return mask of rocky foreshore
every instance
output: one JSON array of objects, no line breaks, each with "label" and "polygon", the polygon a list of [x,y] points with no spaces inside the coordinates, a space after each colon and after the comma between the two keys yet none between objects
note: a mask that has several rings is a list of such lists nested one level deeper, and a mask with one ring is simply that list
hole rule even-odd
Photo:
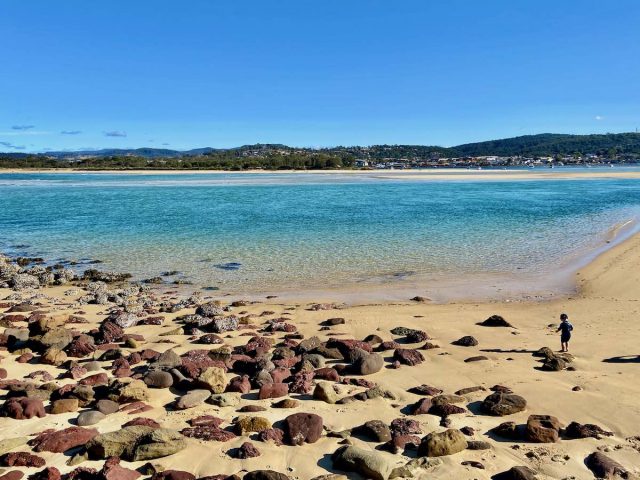
[{"label": "rocky foreshore", "polygon": [[[79,275],[67,267],[44,267],[36,261],[0,258],[0,432],[0,480],[34,479],[175,480],[208,479],[282,480],[291,479],[496,478],[506,480],[609,478],[634,478],[640,472],[640,437],[624,434],[613,419],[601,414],[588,415],[580,405],[593,397],[580,398],[583,388],[595,390],[600,375],[587,360],[554,351],[553,323],[543,327],[547,341],[532,348],[492,347],[541,338],[525,319],[485,311],[487,307],[469,306],[433,320],[438,308],[415,301],[397,306],[340,307],[330,303],[304,305],[215,300],[198,291],[186,297],[128,281],[127,275],[91,270]],[[640,436],[640,415],[627,427]],[[561,389],[562,406],[547,398]],[[455,316],[467,319],[453,325]],[[606,391],[606,373],[601,381]]]}]

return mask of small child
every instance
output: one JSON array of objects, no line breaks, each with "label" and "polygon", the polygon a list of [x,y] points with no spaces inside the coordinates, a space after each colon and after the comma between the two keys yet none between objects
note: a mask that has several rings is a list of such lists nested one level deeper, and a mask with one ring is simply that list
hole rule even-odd
[{"label": "small child", "polygon": [[568,320],[568,316],[565,312],[560,315],[561,323],[556,332],[561,331],[561,352],[569,352],[569,342],[571,338],[571,333],[573,330],[573,326]]}]

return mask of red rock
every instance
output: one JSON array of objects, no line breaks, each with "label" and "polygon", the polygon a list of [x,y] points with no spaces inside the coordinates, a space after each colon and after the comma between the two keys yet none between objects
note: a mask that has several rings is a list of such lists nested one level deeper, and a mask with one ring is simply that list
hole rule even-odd
[{"label": "red rock", "polygon": [[36,398],[18,397],[14,397],[6,400],[2,407],[2,415],[19,420],[24,419],[30,419],[34,417],[44,418],[46,414],[42,400]]},{"label": "red rock", "polygon": [[410,447],[416,449],[421,442],[420,436],[407,434],[408,435],[403,435],[395,436],[382,447],[388,450],[393,453],[402,453],[405,449]]},{"label": "red rock", "polygon": [[239,376],[233,378],[230,382],[226,389],[227,392],[238,392],[244,394],[249,393],[251,389],[251,385],[248,374],[247,375]]},{"label": "red rock", "polygon": [[204,415],[197,417],[193,418],[188,421],[189,425],[193,427],[196,426],[208,426],[219,427],[224,421],[223,419],[210,415]]},{"label": "red rock", "polygon": [[58,431],[43,432],[29,442],[34,448],[35,452],[49,451],[47,452],[61,453],[78,446],[84,445],[98,434],[97,429],[90,429],[79,427],[71,427]]},{"label": "red rock", "polygon": [[203,440],[225,442],[233,439],[238,436],[232,432],[218,428],[212,425],[198,425],[200,426],[191,427],[181,430],[181,434],[187,437],[195,438]]},{"label": "red rock", "polygon": [[103,372],[91,375],[82,379],[78,383],[81,385],[93,386],[100,385],[106,385],[108,382],[108,375]]},{"label": "red rock", "polygon": [[322,368],[314,370],[314,378],[337,382],[340,380],[338,372],[333,368],[328,367],[326,368]]},{"label": "red rock", "polygon": [[0,476],[0,480],[20,480],[24,475],[24,473],[16,470],[14,470],[1,475]]},{"label": "red rock", "polygon": [[301,445],[304,443],[315,443],[321,437],[323,429],[323,418],[315,414],[307,413],[295,413],[285,418],[284,424],[287,441],[290,445]]},{"label": "red rock", "polygon": [[348,358],[350,353],[357,348],[359,348],[367,352],[372,352],[372,347],[370,343],[356,340],[342,339],[332,338],[326,344],[327,348],[337,348],[344,357]]},{"label": "red rock", "polygon": [[100,325],[98,334],[96,339],[96,343],[101,344],[113,343],[116,342],[121,341],[124,335],[124,330],[119,326],[115,323],[110,320],[106,320]]},{"label": "red rock", "polygon": [[258,396],[260,400],[273,398],[277,398],[285,396],[289,394],[289,388],[287,384],[283,383],[273,383],[269,384],[265,384],[260,388]]},{"label": "red rock", "polygon": [[283,445],[284,441],[284,431],[278,428],[271,428],[260,431],[257,435],[258,440],[265,442],[272,442],[276,445]]},{"label": "red rock", "polygon": [[10,467],[43,467],[47,462],[41,457],[32,454],[27,452],[12,452],[6,454],[2,456],[2,465]]},{"label": "red rock", "polygon": [[73,365],[68,371],[65,375],[66,378],[78,379],[83,377],[87,372],[86,368],[80,365]]},{"label": "red rock", "polygon": [[428,413],[437,416],[446,417],[450,415],[467,413],[467,410],[463,408],[456,405],[445,403],[440,404],[435,404],[430,407]]},{"label": "red rock", "polygon": [[92,338],[87,335],[82,334],[75,338],[65,349],[66,352],[69,357],[81,358],[91,354],[97,349],[94,343]]},{"label": "red rock", "polygon": [[55,467],[48,467],[30,476],[28,480],[61,480],[61,474],[59,470]]},{"label": "red rock", "polygon": [[269,372],[273,380],[273,383],[284,383],[286,379],[291,376],[291,369],[282,367],[278,367],[273,370]]},{"label": "red rock", "polygon": [[65,480],[98,480],[98,473],[96,469],[88,467],[78,467],[72,471],[65,476]]},{"label": "red rock", "polygon": [[123,424],[122,428],[130,426],[147,426],[153,428],[160,428],[161,426],[159,423],[152,419],[143,417],[137,417]]},{"label": "red rock", "polygon": [[151,349],[144,349],[144,350],[140,352],[141,359],[147,361],[156,361],[160,355],[160,354],[161,353]]},{"label": "red rock", "polygon": [[256,457],[260,456],[261,454],[257,448],[250,442],[244,442],[238,449],[235,453],[236,458],[240,459],[244,459]]},{"label": "red rock", "polygon": [[412,434],[421,434],[422,432],[419,422],[415,420],[408,418],[397,418],[392,421],[390,425],[392,436],[400,436]]},{"label": "red rock", "polygon": [[420,415],[429,413],[430,408],[432,407],[432,403],[431,399],[427,398],[423,398],[414,404],[409,407],[409,414],[414,415]]},{"label": "red rock", "polygon": [[28,353],[25,353],[16,358],[16,362],[21,363],[27,363],[33,359],[34,357],[35,356],[31,353],[27,352]]},{"label": "red rock", "polygon": [[117,457],[109,457],[106,461],[101,471],[100,472],[101,480],[135,480],[142,475],[139,472],[120,466],[120,459]]},{"label": "red rock", "polygon": [[399,348],[394,351],[393,359],[401,363],[406,365],[413,366],[420,364],[424,361],[424,357],[418,350],[412,349],[407,349]]},{"label": "red rock", "polygon": [[314,372],[308,372],[302,371],[295,374],[293,380],[290,385],[289,391],[293,393],[304,394],[308,394],[312,392],[313,388],[313,384]]}]

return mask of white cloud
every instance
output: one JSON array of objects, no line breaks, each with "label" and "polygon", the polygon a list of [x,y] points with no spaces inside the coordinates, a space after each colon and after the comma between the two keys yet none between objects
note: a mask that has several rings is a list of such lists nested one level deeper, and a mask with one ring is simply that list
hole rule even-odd
[{"label": "white cloud", "polygon": [[594,119],[599,121],[603,119],[604,117],[600,115],[596,115],[595,117],[596,118]]}]

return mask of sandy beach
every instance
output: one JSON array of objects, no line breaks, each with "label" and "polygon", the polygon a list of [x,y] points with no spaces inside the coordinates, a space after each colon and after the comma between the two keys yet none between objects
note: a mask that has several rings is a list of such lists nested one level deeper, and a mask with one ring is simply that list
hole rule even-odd
[{"label": "sandy beach", "polygon": [[[119,398],[120,408],[89,427],[102,434],[119,430],[136,416],[152,419],[165,429],[179,432],[188,427],[187,421],[207,414],[221,419],[220,428],[237,433],[226,442],[186,437],[183,450],[150,461],[156,470],[182,470],[199,477],[238,474],[238,479],[251,470],[273,470],[287,477],[245,477],[307,479],[335,473],[334,478],[381,478],[488,479],[515,466],[526,466],[540,479],[594,479],[584,460],[596,451],[624,466],[630,478],[640,473],[640,357],[638,328],[640,273],[640,236],[635,236],[601,255],[576,275],[578,294],[553,301],[431,304],[414,301],[312,308],[311,304],[286,303],[276,298],[236,306],[222,314],[240,317],[240,326],[219,334],[221,344],[197,344],[201,331],[184,332],[184,324],[174,319],[194,313],[196,305],[164,314],[157,305],[179,301],[170,294],[157,294],[139,318],[161,317],[162,325],[134,325],[123,330],[135,340],[116,339],[73,361],[83,365],[96,358],[98,371],[82,372],[77,379],[65,378],[71,364],[43,364],[42,350],[26,363],[18,363],[19,356],[29,352],[20,342],[2,348],[0,366],[6,374],[2,389],[4,416],[11,380],[33,382],[32,390],[43,391],[42,384],[73,385],[85,377],[101,372],[107,376],[109,394],[118,389],[113,384],[146,377],[156,361],[149,352],[173,351],[180,356],[193,349],[230,352],[233,347],[237,362],[227,361],[223,389],[229,390],[252,334],[271,339],[281,346],[279,366],[293,365],[290,372],[295,378],[286,397],[259,400],[255,385],[236,402],[200,403],[188,409],[177,409],[174,404],[198,382],[189,380],[169,388],[140,388],[144,414],[125,411],[132,399]],[[4,328],[25,329],[28,313],[10,313],[10,307],[29,300],[51,325],[98,338],[97,328],[121,308],[110,302],[98,305],[78,302],[87,295],[86,289],[65,285],[19,291],[0,289]],[[300,353],[299,341],[317,336],[320,343],[333,339],[363,340],[370,335],[399,342],[380,352],[385,366],[370,375],[354,374],[348,360],[323,358],[321,363],[340,372],[340,381],[321,380],[319,373],[305,377],[309,384],[290,393],[301,372],[310,367],[295,363],[284,350]],[[468,448],[441,456],[424,456],[425,447],[391,453],[382,448],[385,442],[359,426],[376,419],[387,425],[399,417],[417,422],[419,438],[450,429],[459,432]],[[240,434],[238,416],[263,416],[262,422],[279,426],[284,417],[303,412],[321,416],[323,429],[321,436],[301,445],[277,445],[253,433]],[[43,402],[48,414],[42,418],[0,418],[2,452],[32,452],[22,440],[14,447],[5,447],[7,439],[33,436],[48,429],[58,431],[74,426],[80,412],[97,408],[91,400],[64,413],[50,413],[55,394]],[[490,431],[503,422],[515,422],[522,429],[531,415],[554,415],[564,429],[572,422],[597,425],[613,435],[569,440],[561,430],[557,442],[535,443],[532,432],[510,440]],[[570,353],[576,357],[557,372],[541,369],[543,359],[532,355],[542,347],[559,350],[558,316],[565,311],[575,327]],[[64,474],[80,466],[102,470],[104,462],[94,453],[84,460],[83,445],[74,446],[65,453],[33,452]],[[526,399],[526,409],[502,417],[488,415],[483,401],[497,384]],[[412,393],[411,388],[426,384],[450,396],[444,401],[461,409],[447,416],[430,413],[411,414],[411,404],[433,397]],[[330,456],[343,445],[355,446],[375,456],[373,470],[343,471]],[[385,394],[376,398],[330,403],[316,391],[316,384],[328,384],[331,400],[355,396],[373,385],[362,381],[376,383]],[[114,379],[114,362],[144,350],[150,360],[131,365],[128,373],[122,360],[115,367],[125,368],[124,379]],[[427,333],[428,342],[440,348],[424,349],[425,339],[390,333],[399,326]],[[502,315],[514,328],[494,328],[477,325],[492,315]],[[234,450],[249,440],[261,455],[239,460]],[[410,349],[412,359],[421,357],[425,360],[394,363],[394,348]],[[458,346],[451,343],[467,335],[477,339],[476,346]],[[121,460],[121,468],[139,469],[149,462]],[[284,398],[296,399],[288,408],[273,407]],[[322,328],[330,318],[344,318],[344,323]],[[30,475],[43,467],[13,468]],[[73,398],[68,387],[58,398]],[[88,323],[75,323],[72,314],[84,318]],[[272,324],[288,324],[287,333]],[[369,338],[374,351],[383,350]],[[54,380],[42,379],[46,371]]]}]

